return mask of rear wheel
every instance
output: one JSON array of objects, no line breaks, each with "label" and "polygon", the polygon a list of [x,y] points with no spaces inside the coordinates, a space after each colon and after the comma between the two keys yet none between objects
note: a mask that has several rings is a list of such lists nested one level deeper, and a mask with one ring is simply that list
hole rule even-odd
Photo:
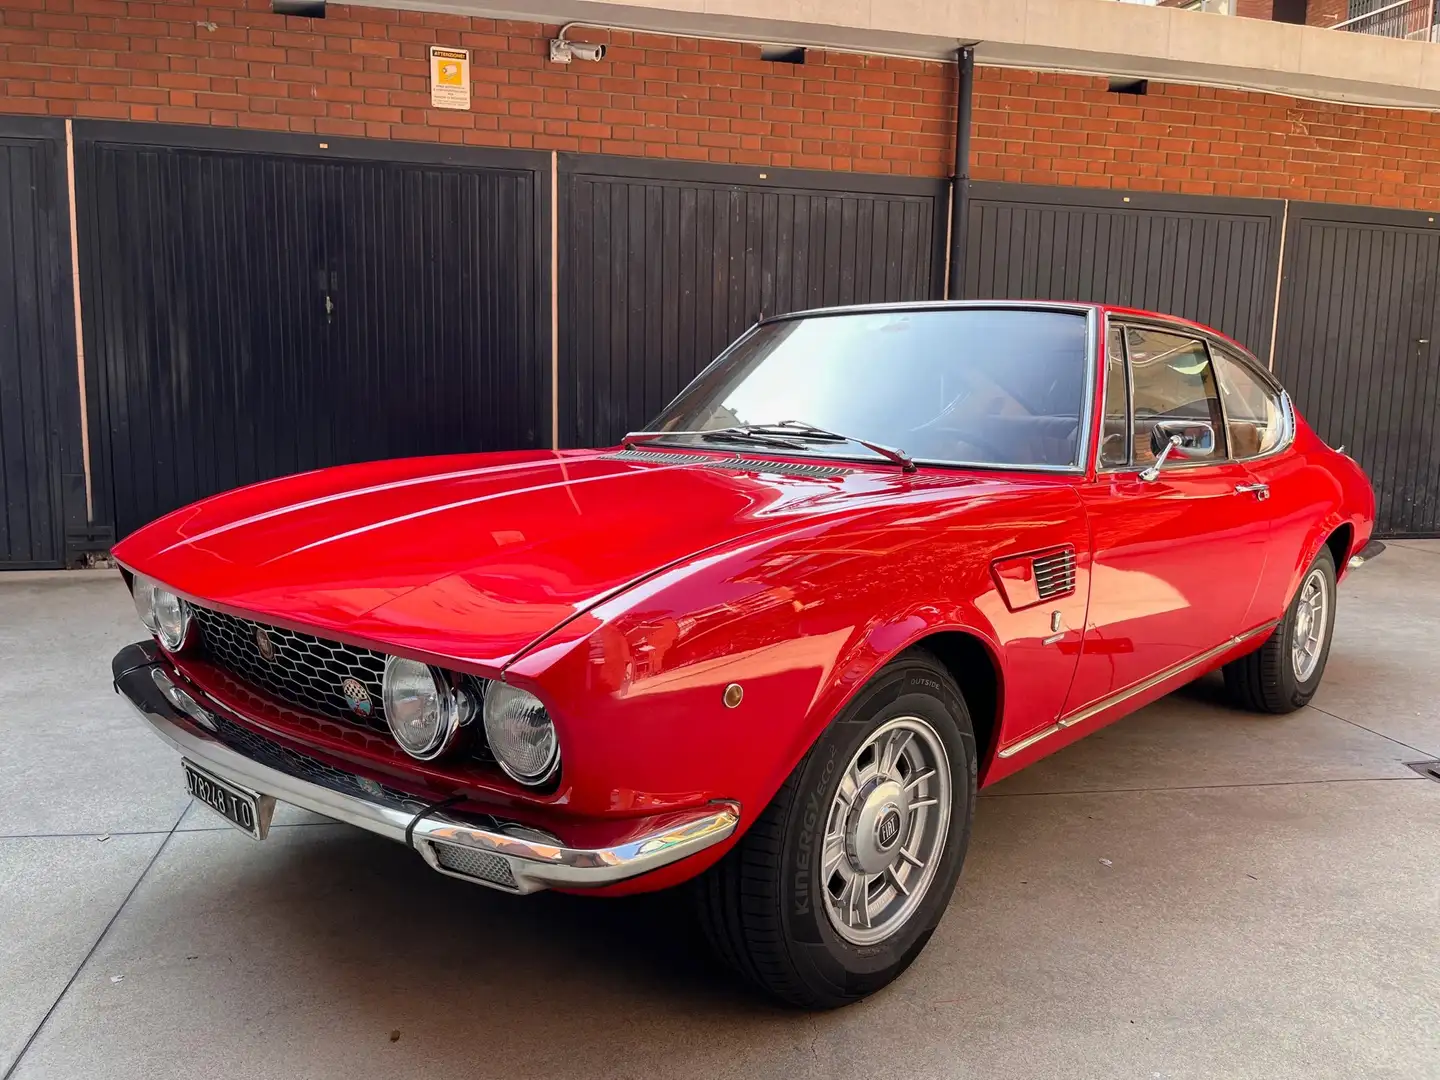
[{"label": "rear wheel", "polygon": [[1259,649],[1224,666],[1227,691],[1238,706],[1255,711],[1279,714],[1291,712],[1308,704],[1320,685],[1328,657],[1335,615],[1337,592],[1334,559],[1328,547],[1322,547],[1304,577],[1281,623]]},{"label": "rear wheel", "polygon": [[904,971],[924,947],[949,902],[968,842],[976,789],[976,752],[968,710],[950,675],[932,656],[919,651],[904,655],[881,672],[829,726],[736,847],[696,884],[699,918],[720,958],[758,988],[787,1002],[807,1008],[831,1008],[855,1001],[882,988]]}]

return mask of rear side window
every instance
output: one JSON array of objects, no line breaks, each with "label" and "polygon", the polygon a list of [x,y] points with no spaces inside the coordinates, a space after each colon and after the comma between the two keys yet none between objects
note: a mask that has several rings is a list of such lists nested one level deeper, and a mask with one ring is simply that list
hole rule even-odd
[{"label": "rear side window", "polygon": [[1125,331],[1131,379],[1133,411],[1133,463],[1142,466],[1152,463],[1155,457],[1150,438],[1158,421],[1200,421],[1210,424],[1215,434],[1214,449],[1206,456],[1188,460],[1222,460],[1226,457],[1223,419],[1215,375],[1206,346],[1199,339],[1132,326]]},{"label": "rear side window", "polygon": [[1237,459],[1253,458],[1269,453],[1279,445],[1286,432],[1286,413],[1282,396],[1245,362],[1219,349],[1213,349],[1213,356],[1227,419],[1227,432],[1231,455]]},{"label": "rear side window", "polygon": [[1104,415],[1100,456],[1100,467],[1122,467],[1128,464],[1130,452],[1130,441],[1128,423],[1128,393],[1125,354],[1124,333],[1121,327],[1112,325],[1109,330],[1106,349]]}]

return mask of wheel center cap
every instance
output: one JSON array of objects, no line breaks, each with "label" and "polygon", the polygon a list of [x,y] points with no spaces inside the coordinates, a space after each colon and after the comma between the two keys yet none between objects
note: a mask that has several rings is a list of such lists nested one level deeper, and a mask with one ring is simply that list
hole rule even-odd
[{"label": "wheel center cap", "polygon": [[870,875],[881,873],[893,862],[904,839],[908,801],[900,784],[890,779],[876,779],[862,789],[855,801],[846,827],[846,850],[853,867]]}]

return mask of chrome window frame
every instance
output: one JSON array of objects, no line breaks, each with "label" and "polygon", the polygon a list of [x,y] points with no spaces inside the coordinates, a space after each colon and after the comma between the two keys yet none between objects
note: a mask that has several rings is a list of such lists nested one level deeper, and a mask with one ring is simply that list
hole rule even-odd
[{"label": "chrome window frame", "polygon": [[[726,347],[660,410],[662,414],[690,388],[762,327],[774,323],[803,319],[877,313],[916,311],[996,310],[1051,312],[1083,316],[1085,320],[1086,344],[1075,463],[1070,465],[1019,465],[917,457],[913,459],[916,465],[935,468],[977,470],[999,473],[1038,473],[1054,475],[1086,475],[1089,470],[1097,378],[1100,307],[1094,304],[1066,302],[987,300],[983,301],[924,301],[870,304],[810,309],[771,316],[758,321]],[[802,456],[864,464],[890,464],[885,458],[870,454],[864,455],[829,453],[817,449],[803,452]],[[753,456],[784,457],[793,452],[767,447],[755,447]],[[710,449],[689,444],[663,443],[651,438],[648,443],[685,449]]]},{"label": "chrome window frame", "polygon": [[[1293,403],[1284,387],[1243,347],[1204,327],[1158,316],[1126,315],[1106,311],[1103,331],[1107,336],[1112,325],[1121,327],[1135,326],[1194,339],[1204,343],[1214,373],[1224,427],[1226,456],[1202,461],[1180,460],[1166,463],[1161,469],[1162,475],[1166,472],[1252,462],[1267,459],[1289,449],[1295,439],[1296,425]],[[1230,355],[1260,377],[1263,384],[1280,396],[1286,429],[1276,446],[1264,454],[1246,458],[1237,458],[1231,452],[1226,409],[1218,369],[1213,361],[1216,347]],[[1142,471],[1143,467],[1131,463],[1124,466],[1103,466],[1100,462],[1100,447],[1097,439],[1091,461],[1097,475],[1114,475]],[[1133,460],[1133,380],[1130,376],[1130,363],[1126,341],[1127,431],[1131,444],[1130,454]],[[1101,400],[1103,408],[1103,384]]]}]

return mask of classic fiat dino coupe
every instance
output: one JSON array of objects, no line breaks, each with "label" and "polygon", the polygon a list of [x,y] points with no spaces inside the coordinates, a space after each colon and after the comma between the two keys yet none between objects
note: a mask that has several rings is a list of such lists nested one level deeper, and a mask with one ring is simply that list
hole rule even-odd
[{"label": "classic fiat dino coupe", "polygon": [[687,883],[719,956],[766,992],[807,1007],[834,1007],[877,991],[917,957],[947,907],[965,855],[977,790],[1219,666],[1237,704],[1273,714],[1296,710],[1314,695],[1326,665],[1340,576],[1372,555],[1373,492],[1357,464],[1312,433],[1268,371],[1236,343],[1199,325],[1137,311],[1067,303],[950,303],[823,310],[763,320],[714,361],[648,427],[612,449],[513,452],[354,464],[256,484],[178,510],[131,535],[114,549],[150,639],[121,651],[113,667],[117,687],[180,754],[188,791],[252,837],[264,839],[277,798],[411,845],[435,871],[516,894],[552,887],[612,896]]}]

